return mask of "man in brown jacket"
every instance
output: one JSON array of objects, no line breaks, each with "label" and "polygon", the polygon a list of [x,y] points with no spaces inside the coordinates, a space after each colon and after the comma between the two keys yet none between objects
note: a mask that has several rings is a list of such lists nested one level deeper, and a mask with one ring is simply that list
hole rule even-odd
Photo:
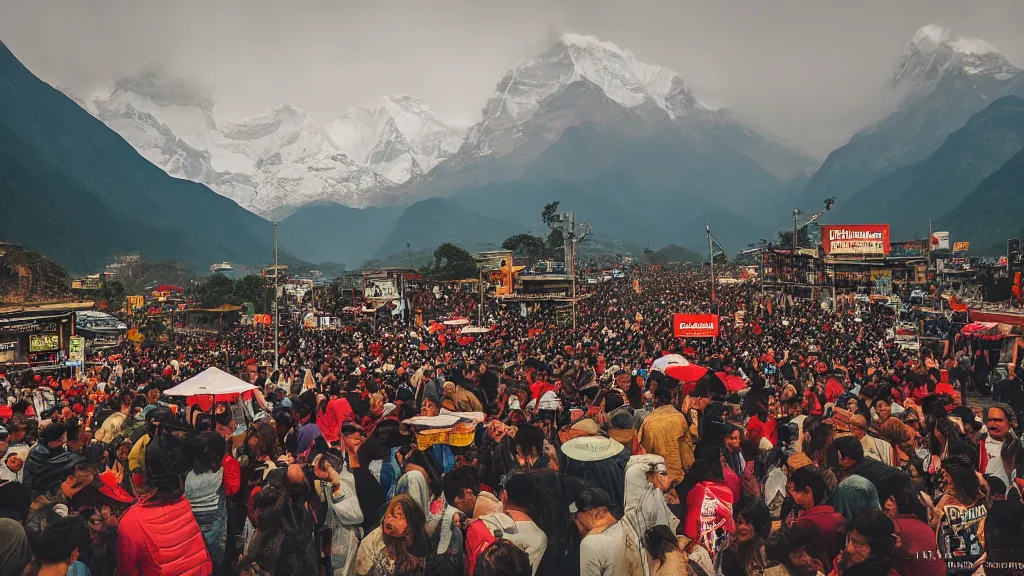
[{"label": "man in brown jacket", "polygon": [[654,403],[655,409],[644,420],[640,428],[640,444],[648,453],[660,455],[664,458],[670,480],[674,483],[680,482],[694,460],[694,443],[687,420],[672,404],[672,390],[666,386],[659,386],[655,391]]}]

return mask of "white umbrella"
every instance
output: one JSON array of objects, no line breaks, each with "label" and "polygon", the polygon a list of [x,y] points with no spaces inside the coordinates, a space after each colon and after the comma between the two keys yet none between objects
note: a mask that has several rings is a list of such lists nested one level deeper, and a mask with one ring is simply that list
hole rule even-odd
[{"label": "white umbrella", "polygon": [[257,387],[215,367],[211,367],[199,374],[173,387],[164,393],[170,396],[182,396],[186,397],[201,396],[214,396],[216,401],[232,401],[241,394],[255,390]]},{"label": "white umbrella", "polygon": [[678,354],[669,354],[656,359],[652,364],[651,369],[663,372],[669,366],[675,365],[686,366],[690,364],[686,358]]},{"label": "white umbrella", "polygon": [[490,328],[485,327],[473,326],[464,326],[460,331],[460,333],[465,334],[478,334],[490,332]]},{"label": "white umbrella", "polygon": [[463,318],[458,318],[454,319],[446,320],[442,324],[449,326],[462,326],[470,324],[470,320]]}]

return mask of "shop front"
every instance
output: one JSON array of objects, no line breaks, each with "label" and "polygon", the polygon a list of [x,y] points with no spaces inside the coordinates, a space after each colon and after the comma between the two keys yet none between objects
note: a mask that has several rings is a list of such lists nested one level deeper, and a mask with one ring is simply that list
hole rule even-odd
[{"label": "shop front", "polygon": [[0,310],[0,366],[13,368],[22,367],[44,368],[62,366],[68,355],[70,339],[73,334],[75,310],[62,305],[56,309],[19,307]]}]

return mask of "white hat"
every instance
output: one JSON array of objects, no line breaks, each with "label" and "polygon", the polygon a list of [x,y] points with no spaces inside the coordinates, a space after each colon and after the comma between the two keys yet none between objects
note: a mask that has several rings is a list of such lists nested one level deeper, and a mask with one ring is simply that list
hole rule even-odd
[{"label": "white hat", "polygon": [[566,457],[583,462],[598,461],[613,457],[624,450],[624,446],[613,439],[601,436],[582,436],[570,440],[562,445],[562,451]]},{"label": "white hat", "polygon": [[561,402],[556,393],[552,391],[548,391],[541,396],[539,400],[538,410],[550,410],[557,411],[561,406]]}]

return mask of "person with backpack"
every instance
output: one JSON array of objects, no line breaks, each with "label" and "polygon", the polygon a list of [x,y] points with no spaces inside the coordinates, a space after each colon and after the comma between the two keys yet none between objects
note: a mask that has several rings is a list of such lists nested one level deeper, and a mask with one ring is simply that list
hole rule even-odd
[{"label": "person with backpack", "polygon": [[543,488],[537,485],[529,471],[516,471],[509,476],[501,496],[502,510],[483,515],[469,525],[466,535],[467,564],[470,576],[474,576],[479,556],[497,541],[506,540],[527,553],[531,576],[536,576],[548,545],[548,536],[542,526],[551,520],[550,503]]}]

